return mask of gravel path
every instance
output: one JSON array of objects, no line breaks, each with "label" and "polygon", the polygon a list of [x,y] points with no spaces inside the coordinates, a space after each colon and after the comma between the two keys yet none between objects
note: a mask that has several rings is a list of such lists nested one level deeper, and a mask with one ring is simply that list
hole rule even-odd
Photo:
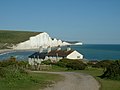
[{"label": "gravel path", "polygon": [[99,84],[96,80],[97,79],[95,79],[91,76],[87,74],[72,72],[42,72],[44,73],[48,73],[59,74],[65,76],[65,80],[59,82],[54,85],[52,86],[54,87],[48,87],[43,90],[99,90],[100,85]]}]

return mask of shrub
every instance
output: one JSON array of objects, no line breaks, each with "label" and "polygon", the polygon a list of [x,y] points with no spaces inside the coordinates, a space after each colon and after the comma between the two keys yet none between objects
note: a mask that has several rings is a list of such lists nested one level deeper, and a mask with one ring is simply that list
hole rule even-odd
[{"label": "shrub", "polygon": [[12,56],[9,58],[11,59],[0,61],[0,67],[4,67],[13,66],[25,68],[27,68],[25,67],[29,64],[28,63],[27,61],[16,61],[16,58]]},{"label": "shrub", "polygon": [[26,65],[28,65],[28,62],[26,61],[18,61],[17,64],[20,68],[21,67],[26,68]]},{"label": "shrub", "polygon": [[67,59],[63,59],[61,60],[56,64],[59,66],[63,67],[67,67],[69,69],[77,70],[81,70],[85,69],[86,65],[86,63],[85,65],[82,61],[78,60],[73,60]]},{"label": "shrub", "polygon": [[66,67],[66,65],[71,61],[68,59],[62,59],[58,62],[57,62],[56,66],[57,65],[61,67]]},{"label": "shrub", "polygon": [[113,61],[111,60],[104,60],[100,61],[92,66],[93,67],[100,68],[104,68],[104,69],[108,67]]},{"label": "shrub", "polygon": [[7,66],[9,67],[1,67],[0,70],[0,77],[5,78],[20,78],[27,74],[28,74],[25,70],[19,67],[11,66]]},{"label": "shrub", "polygon": [[87,65],[82,62],[83,61],[76,60],[72,60],[65,66],[69,69],[78,70],[84,70],[86,66]]},{"label": "shrub", "polygon": [[3,77],[1,78],[5,77],[5,73],[6,73],[4,69],[0,67],[0,77]]},{"label": "shrub", "polygon": [[114,61],[113,63],[109,65],[104,73],[101,77],[103,78],[114,79],[118,80],[119,79],[120,81],[120,61]]},{"label": "shrub", "polygon": [[43,61],[40,63],[48,65],[52,64],[51,61],[52,60],[45,60],[47,61]]},{"label": "shrub", "polygon": [[1,67],[6,67],[10,65],[16,65],[17,63],[16,58],[12,56],[11,55],[10,59],[1,61],[0,66]]}]

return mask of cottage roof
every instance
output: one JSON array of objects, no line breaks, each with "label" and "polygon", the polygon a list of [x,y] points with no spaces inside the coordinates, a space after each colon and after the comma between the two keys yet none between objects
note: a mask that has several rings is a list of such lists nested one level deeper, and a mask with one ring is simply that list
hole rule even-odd
[{"label": "cottage roof", "polygon": [[48,54],[46,52],[38,53],[40,52],[36,52],[34,53],[28,57],[31,58],[36,58],[45,59],[45,56]]},{"label": "cottage roof", "polygon": [[36,58],[45,59],[46,56],[51,57],[49,56],[56,57],[66,57],[74,51],[75,50],[67,50],[69,51],[65,50],[53,50],[49,52],[43,52],[39,53],[41,52],[36,52],[29,56],[29,58]]},{"label": "cottage roof", "polygon": [[48,56],[53,56],[66,57],[67,56],[75,50],[68,50],[70,51],[62,50],[53,50],[46,55]]}]

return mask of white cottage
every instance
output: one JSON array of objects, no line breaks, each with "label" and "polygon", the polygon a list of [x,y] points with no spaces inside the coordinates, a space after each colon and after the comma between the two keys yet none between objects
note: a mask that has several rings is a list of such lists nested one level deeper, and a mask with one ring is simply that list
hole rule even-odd
[{"label": "white cottage", "polygon": [[60,48],[59,48],[55,50],[51,50],[49,47],[48,52],[36,52],[30,56],[29,55],[29,60],[28,60],[30,65],[34,65],[38,63],[39,64],[41,64],[41,62],[47,60],[51,60],[51,62],[55,62],[59,61],[59,60],[64,58],[71,59],[76,59],[80,60],[83,59],[83,55],[79,53],[79,52],[75,50],[71,50],[71,48],[67,48],[67,50],[63,50]]},{"label": "white cottage", "polygon": [[42,61],[44,61],[47,54],[46,52],[36,52],[34,53],[28,57],[28,61],[30,65],[34,65],[41,64]]}]

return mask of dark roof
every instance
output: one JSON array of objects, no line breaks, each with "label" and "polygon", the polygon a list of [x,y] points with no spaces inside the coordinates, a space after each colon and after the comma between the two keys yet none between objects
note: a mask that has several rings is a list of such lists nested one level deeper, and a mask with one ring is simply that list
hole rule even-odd
[{"label": "dark roof", "polygon": [[40,52],[36,52],[34,53],[28,57],[31,58],[38,58],[39,57],[41,59],[45,59],[45,56],[48,54],[46,52],[38,53]]},{"label": "dark roof", "polygon": [[29,58],[38,58],[39,57],[41,59],[45,59],[46,56],[58,57],[56,56],[61,57],[67,57],[67,55],[68,55],[74,51],[75,50],[68,50],[70,51],[62,50],[52,50],[52,51],[48,53],[46,52],[41,52],[43,53],[36,52],[29,56]]},{"label": "dark roof", "polygon": [[48,56],[54,56],[65,57],[74,51],[72,50],[67,51],[65,50],[53,50],[46,55]]}]

